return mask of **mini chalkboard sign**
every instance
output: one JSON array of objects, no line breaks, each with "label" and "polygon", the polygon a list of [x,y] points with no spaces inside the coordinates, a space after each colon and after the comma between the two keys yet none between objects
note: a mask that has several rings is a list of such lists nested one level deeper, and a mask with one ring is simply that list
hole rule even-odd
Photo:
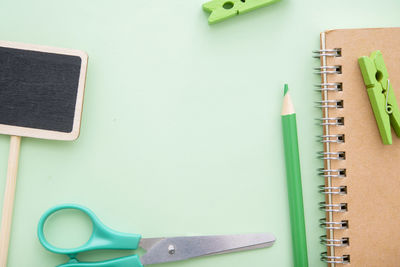
[{"label": "mini chalkboard sign", "polygon": [[0,233],[0,267],[6,266],[11,226],[17,174],[20,143],[21,136],[57,140],[74,140],[79,136],[88,56],[81,51],[15,43],[0,41],[0,134],[11,135],[10,150]]}]

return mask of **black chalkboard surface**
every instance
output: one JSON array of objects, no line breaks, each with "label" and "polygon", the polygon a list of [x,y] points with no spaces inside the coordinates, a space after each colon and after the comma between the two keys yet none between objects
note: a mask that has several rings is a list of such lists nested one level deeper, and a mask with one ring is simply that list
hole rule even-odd
[{"label": "black chalkboard surface", "polygon": [[[5,45],[0,42],[0,133],[22,136],[28,136],[41,138],[69,140],[77,138],[79,131],[80,121],[83,99],[84,80],[86,73],[87,57],[85,53],[79,51],[61,50],[53,48],[40,47],[27,45]],[[55,132],[60,134],[50,134]]]},{"label": "black chalkboard surface", "polygon": [[57,131],[66,132],[71,132],[73,127],[74,114],[80,73],[81,59],[76,56],[61,55],[16,49],[0,47],[0,123],[3,124]]},{"label": "black chalkboard surface", "polygon": [[10,135],[10,149],[0,231],[0,266],[6,266],[12,220],[21,137],[25,136],[38,138],[62,140],[75,140],[79,135],[87,64],[87,54],[81,51],[6,42],[0,40],[0,134]]}]

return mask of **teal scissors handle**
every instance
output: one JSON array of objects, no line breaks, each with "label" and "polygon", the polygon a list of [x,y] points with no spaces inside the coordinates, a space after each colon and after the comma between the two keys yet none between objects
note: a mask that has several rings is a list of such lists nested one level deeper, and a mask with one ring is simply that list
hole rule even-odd
[{"label": "teal scissors handle", "polygon": [[123,257],[115,259],[99,262],[80,262],[75,259],[71,259],[68,263],[57,266],[58,267],[143,267],[137,255],[130,255],[132,256]]},{"label": "teal scissors handle", "polygon": [[[134,267],[142,267],[138,256],[134,255],[101,262],[91,263],[86,263],[80,262],[75,258],[78,253],[83,252],[102,249],[129,250],[134,250],[138,248],[141,239],[141,235],[135,234],[130,234],[118,232],[104,225],[90,209],[76,204],[63,204],[49,209],[41,216],[38,226],[38,238],[42,245],[48,250],[54,253],[67,255],[72,259],[66,264],[60,265],[63,267],[82,267],[86,266],[117,267],[131,266]],[[91,219],[93,226],[93,231],[88,241],[81,246],[74,248],[63,248],[55,247],[46,240],[44,233],[44,225],[49,216],[60,210],[64,210],[67,209],[74,209],[84,212]]]}]

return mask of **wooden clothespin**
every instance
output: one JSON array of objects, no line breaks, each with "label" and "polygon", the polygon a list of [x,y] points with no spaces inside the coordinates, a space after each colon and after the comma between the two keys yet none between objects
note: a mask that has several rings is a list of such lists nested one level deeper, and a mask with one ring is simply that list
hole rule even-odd
[{"label": "wooden clothespin", "polygon": [[208,19],[209,24],[213,24],[243,13],[251,11],[258,8],[272,4],[281,0],[212,0],[202,5],[204,10],[211,13]]},{"label": "wooden clothespin", "polygon": [[381,136],[384,144],[392,144],[391,128],[391,124],[397,136],[400,137],[400,111],[396,99],[394,91],[390,83],[389,76],[384,62],[382,53],[378,50],[371,53],[370,57],[364,56],[359,58],[358,60],[365,84],[366,85],[368,94]]}]

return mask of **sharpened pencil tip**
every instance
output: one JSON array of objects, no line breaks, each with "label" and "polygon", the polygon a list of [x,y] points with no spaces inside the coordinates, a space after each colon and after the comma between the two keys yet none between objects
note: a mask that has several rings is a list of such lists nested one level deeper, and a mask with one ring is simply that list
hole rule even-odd
[{"label": "sharpened pencil tip", "polygon": [[295,112],[293,104],[291,98],[290,93],[288,91],[287,85],[285,85],[285,93],[283,101],[282,111],[281,115],[287,115],[294,114]]},{"label": "sharpened pencil tip", "polygon": [[288,84],[285,84],[284,87],[284,96],[285,96],[289,89],[288,86]]}]

